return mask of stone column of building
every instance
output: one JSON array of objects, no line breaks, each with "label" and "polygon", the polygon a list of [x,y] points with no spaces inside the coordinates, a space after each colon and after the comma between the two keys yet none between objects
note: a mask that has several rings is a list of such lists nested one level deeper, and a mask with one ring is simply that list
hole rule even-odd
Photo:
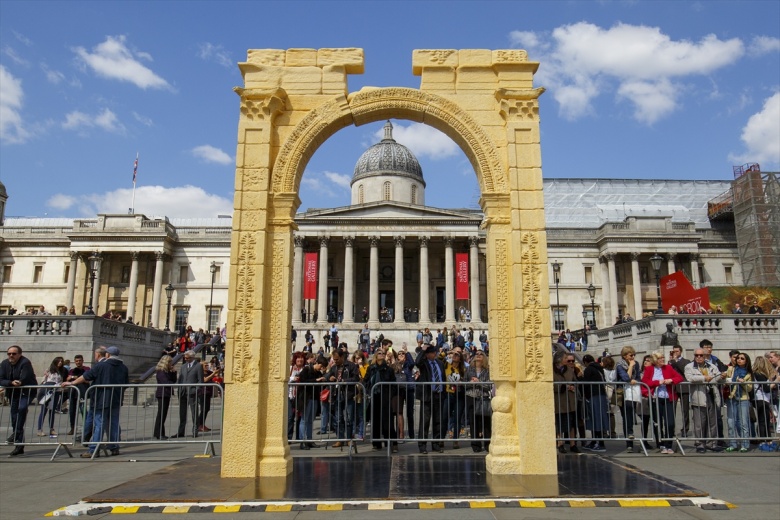
[{"label": "stone column of building", "polygon": [[643,313],[642,298],[642,292],[638,261],[640,254],[635,252],[631,253],[632,279],[634,302],[634,319],[640,319]]},{"label": "stone column of building", "polygon": [[454,263],[453,242],[452,237],[445,237],[445,289],[446,293],[445,298],[446,305],[445,314],[445,322],[451,323],[456,321],[455,310]]},{"label": "stone column of building", "polygon": [[401,236],[394,237],[395,247],[395,290],[394,313],[394,323],[399,324],[404,323],[404,290],[403,267],[403,250],[404,238]]},{"label": "stone column of building", "polygon": [[478,235],[469,237],[470,249],[470,285],[471,307],[471,318],[472,322],[481,322],[481,306],[480,295],[479,272],[479,257],[478,253],[479,239]]},{"label": "stone column of building", "polygon": [[676,270],[675,264],[676,254],[674,253],[669,253],[667,256],[667,263],[668,273],[666,274],[672,274],[677,271]]},{"label": "stone column of building", "polygon": [[302,295],[303,257],[303,249],[305,238],[299,235],[293,236],[294,244],[293,275],[292,302],[292,320],[294,324],[301,324]]},{"label": "stone column of building", "polygon": [[611,307],[609,296],[610,295],[609,282],[609,274],[607,266],[607,261],[605,256],[601,255],[599,259],[601,274],[601,284],[602,288],[601,293],[601,304],[600,306],[602,310],[603,320],[601,324],[596,319],[594,315],[594,319],[599,327],[602,328],[610,326],[614,323],[607,315],[610,311]]},{"label": "stone column of building", "polygon": [[70,252],[70,265],[68,275],[66,294],[66,306],[68,310],[74,305],[75,284],[78,266],[79,252]]},{"label": "stone column of building", "polygon": [[420,258],[420,270],[419,274],[420,284],[420,292],[419,319],[421,324],[430,324],[429,298],[430,294],[429,277],[428,250],[429,236],[419,236]]},{"label": "stone column of building", "polygon": [[344,236],[345,245],[344,270],[344,294],[343,323],[354,323],[354,236]]},{"label": "stone column of building", "polygon": [[318,238],[320,243],[319,266],[318,295],[317,302],[317,323],[324,323],[328,322],[327,303],[328,275],[328,247],[329,237],[322,236]]},{"label": "stone column of building", "polygon": [[699,263],[700,255],[697,253],[693,253],[690,255],[691,263],[691,280],[693,287],[697,289],[700,288],[699,269]]},{"label": "stone column of building", "polygon": [[155,252],[155,270],[152,301],[152,325],[157,328],[162,329],[164,325],[165,318],[160,318],[160,307],[162,295],[163,274],[164,266],[164,252],[160,251]]},{"label": "stone column of building", "polygon": [[610,296],[610,316],[607,317],[607,324],[610,325],[615,323],[615,319],[619,316],[618,293],[617,288],[617,282],[615,260],[615,253],[606,253],[607,262]]},{"label": "stone column of building", "polygon": [[136,306],[138,283],[139,252],[133,251],[131,254],[131,268],[129,281],[127,315],[128,318],[132,317],[134,323],[141,323],[136,312]]},{"label": "stone column of building", "polygon": [[369,296],[369,327],[376,327],[379,323],[379,299],[378,276],[379,265],[378,252],[378,247],[380,238],[376,236],[369,237],[370,243],[370,273]]},{"label": "stone column of building", "polygon": [[102,259],[98,264],[95,274],[93,285],[91,289],[92,292],[93,310],[96,315],[104,314],[105,310],[101,310],[99,313],[100,306],[99,305],[99,299],[101,280],[101,273],[103,265],[106,260],[102,254],[96,253]]}]

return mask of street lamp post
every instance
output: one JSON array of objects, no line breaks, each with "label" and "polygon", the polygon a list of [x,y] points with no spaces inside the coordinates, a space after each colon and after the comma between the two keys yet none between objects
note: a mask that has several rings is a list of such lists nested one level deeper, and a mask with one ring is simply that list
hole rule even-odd
[{"label": "street lamp post", "polygon": [[556,308],[554,314],[554,324],[558,330],[557,323],[557,318],[559,315],[560,308],[559,293],[559,278],[561,268],[561,264],[555,261],[552,265],[556,290]]},{"label": "street lamp post", "polygon": [[663,310],[661,298],[660,283],[660,270],[663,259],[657,252],[649,259],[655,272],[657,294],[658,306],[656,313],[659,314],[663,314]]},{"label": "street lamp post", "polygon": [[593,319],[594,323],[593,330],[597,329],[595,313],[595,308],[594,301],[596,289],[592,283],[590,283],[587,289],[590,298],[591,304],[591,312]]},{"label": "street lamp post", "polygon": [[88,259],[89,264],[90,276],[90,287],[89,294],[90,292],[89,302],[87,310],[85,314],[90,315],[94,315],[93,301],[96,273],[100,266],[101,258],[96,250]]},{"label": "street lamp post", "polygon": [[164,331],[169,332],[170,330],[170,320],[171,302],[174,289],[171,283],[166,286],[165,291],[167,299],[166,322]]},{"label": "street lamp post", "polygon": [[208,312],[208,316],[207,321],[209,328],[209,332],[211,328],[210,325],[211,325],[210,321],[213,303],[213,294],[215,279],[215,274],[217,270],[217,266],[215,261],[212,261],[210,265],[211,280],[210,301]]}]

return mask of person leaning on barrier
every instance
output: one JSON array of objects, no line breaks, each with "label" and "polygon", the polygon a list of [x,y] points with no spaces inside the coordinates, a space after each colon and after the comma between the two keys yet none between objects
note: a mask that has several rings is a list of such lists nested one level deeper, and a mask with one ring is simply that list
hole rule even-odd
[{"label": "person leaning on barrier", "polygon": [[299,375],[298,383],[301,383],[296,394],[296,408],[302,414],[302,418],[300,436],[300,440],[308,442],[301,442],[300,449],[307,450],[318,446],[312,442],[313,434],[313,423],[316,410],[317,401],[319,401],[321,386],[314,384],[325,381],[324,373],[328,364],[327,359],[323,356],[317,356],[314,361],[305,365]]},{"label": "person leaning on barrier", "polygon": [[183,362],[179,372],[177,383],[181,385],[192,385],[190,386],[179,387],[179,424],[177,434],[170,438],[182,438],[186,436],[185,432],[187,420],[187,410],[190,409],[192,421],[192,437],[198,437],[197,412],[197,394],[198,386],[203,384],[203,369],[200,363],[196,361],[194,353],[190,350],[184,353]]},{"label": "person leaning on barrier", "polygon": [[748,354],[742,352],[737,354],[733,365],[729,366],[726,376],[726,380],[731,383],[726,401],[727,409],[727,421],[730,446],[725,451],[732,452],[738,450],[743,453],[749,451],[749,442],[751,421],[750,414],[751,401],[750,396],[753,387],[753,383],[751,360]]},{"label": "person leaning on barrier", "polygon": [[771,393],[771,386],[769,383],[773,370],[768,360],[762,356],[757,356],[753,364],[753,377],[756,382],[753,403],[755,407],[757,423],[758,434],[761,439],[761,443],[758,449],[761,451],[775,451],[777,444],[772,445],[772,435],[771,428],[772,424]]},{"label": "person leaning on barrier", "polygon": [[[352,440],[353,434],[355,411],[355,397],[357,384],[360,378],[358,366],[347,360],[348,352],[339,348],[331,352],[333,363],[325,377],[326,381],[336,383],[331,387],[330,400],[330,413],[334,416],[337,429],[337,438]],[[342,447],[344,442],[340,440],[333,444],[333,447]]]},{"label": "person leaning on barrier", "polygon": [[420,453],[427,454],[427,443],[424,439],[429,438],[429,432],[432,428],[431,436],[435,439],[440,439],[431,442],[431,447],[433,451],[443,452],[443,445],[441,441],[446,435],[447,424],[444,415],[445,398],[443,385],[444,377],[444,366],[441,360],[437,358],[437,349],[433,344],[424,345],[416,360],[416,366],[418,370],[415,377],[418,383],[439,383],[419,385],[417,392],[421,405],[420,422],[418,436],[422,440],[417,442]]},{"label": "person leaning on barrier", "polygon": [[584,445],[585,449],[596,452],[606,452],[604,443],[605,433],[609,431],[608,402],[606,396],[606,378],[603,367],[598,363],[592,355],[587,354],[582,358],[586,366],[581,380],[592,383],[583,386],[586,408],[586,423],[592,433],[593,441]]},{"label": "person leaning on barrier", "polygon": [[662,454],[673,454],[673,440],[675,429],[675,423],[674,404],[677,399],[676,386],[683,381],[683,377],[672,367],[666,364],[666,357],[662,351],[658,350],[652,354],[652,366],[645,368],[642,377],[642,382],[648,386],[657,405],[658,415],[657,421],[658,427],[657,439]]},{"label": "person leaning on barrier", "polygon": [[165,424],[171,399],[174,392],[174,387],[168,385],[176,384],[177,378],[177,374],[175,370],[172,366],[172,358],[168,355],[163,355],[157,365],[155,375],[158,385],[155,395],[158,404],[153,433],[154,438],[160,440],[167,440],[168,438],[165,433]]},{"label": "person leaning on barrier", "polygon": [[101,441],[103,432],[107,429],[109,443],[107,447],[115,457],[120,454],[118,445],[120,430],[119,420],[120,416],[120,409],[124,390],[115,386],[129,384],[129,371],[119,357],[120,351],[116,346],[111,346],[106,349],[106,359],[78,378],[74,381],[61,383],[63,387],[78,385],[86,381],[90,382],[95,385],[110,385],[114,387],[99,387],[95,389],[94,400],[94,417],[93,422],[91,444],[88,451],[82,454],[82,458],[91,458],[98,446],[96,443]]},{"label": "person leaning on barrier", "polygon": [[[85,393],[88,387],[86,383],[77,386],[79,392],[69,391],[69,420],[70,428],[67,435],[73,435],[75,431],[76,421],[77,414],[83,411]],[[75,366],[70,369],[67,376],[66,381],[73,381],[91,369],[83,365],[84,360],[82,354],[77,354],[74,358],[74,362]]]},{"label": "person leaning on barrier", "polygon": [[[6,397],[10,400],[11,434],[6,438],[7,443],[20,444],[24,442],[24,428],[33,391],[23,387],[37,385],[37,380],[31,363],[26,357],[22,356],[22,348],[15,345],[7,348],[7,358],[0,363],[0,386],[5,389]],[[24,445],[16,445],[8,457],[14,457],[24,453]]]},{"label": "person leaning on barrier", "polygon": [[[380,450],[385,446],[383,439],[390,440],[396,437],[396,418],[393,412],[391,404],[394,395],[397,395],[397,386],[393,384],[396,380],[394,370],[386,361],[388,353],[381,347],[374,354],[363,382],[371,401],[372,446],[374,450]],[[397,453],[397,441],[393,441],[392,450]]]},{"label": "person leaning on barrier", "polygon": [[472,450],[476,453],[489,450],[490,440],[481,440],[488,439],[492,436],[492,387],[489,368],[488,356],[482,351],[477,351],[465,374],[465,380],[473,384],[466,391],[466,410],[469,420]]},{"label": "person leaning on barrier", "polygon": [[[690,386],[686,384],[680,384],[677,388],[679,400],[682,412],[682,425],[680,433],[681,437],[688,437],[690,430]],[[674,362],[670,362],[674,369],[685,379],[685,367],[693,362],[684,357],[683,347],[680,345],[674,345],[672,351],[675,357]]]},{"label": "person leaning on barrier", "polygon": [[621,409],[623,428],[623,432],[626,439],[626,451],[629,453],[633,452],[634,445],[633,441],[635,437],[634,430],[635,414],[640,407],[642,402],[642,394],[640,385],[638,384],[641,380],[641,369],[635,358],[636,354],[635,349],[631,346],[626,346],[621,349],[621,358],[616,365],[616,369],[617,381],[624,383],[623,403]]},{"label": "person leaning on barrier", "polygon": [[[558,384],[554,385],[555,394],[554,399],[555,424],[557,433],[560,438],[569,437],[570,452],[575,453],[580,452],[574,439],[576,435],[576,414],[577,404],[576,387],[573,383],[578,381],[573,367],[575,359],[573,354],[558,351],[554,358],[553,381]],[[558,452],[563,454],[567,453],[564,442],[560,439],[557,443]],[[470,364],[468,372],[472,371]]]},{"label": "person leaning on barrier", "polygon": [[717,415],[720,409],[721,401],[719,387],[715,384],[722,378],[721,373],[717,366],[707,361],[704,348],[699,348],[694,351],[694,361],[685,367],[685,379],[691,383],[690,392],[690,400],[696,451],[703,454],[707,449],[718,452],[723,450],[716,443],[714,439],[718,436],[717,423]]}]

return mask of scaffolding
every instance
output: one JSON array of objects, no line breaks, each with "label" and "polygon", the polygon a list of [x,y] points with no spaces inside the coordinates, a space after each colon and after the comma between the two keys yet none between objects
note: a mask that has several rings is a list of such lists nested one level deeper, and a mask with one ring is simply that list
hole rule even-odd
[{"label": "scaffolding", "polygon": [[735,228],[744,284],[750,286],[760,286],[767,287],[780,286],[780,183],[779,174],[775,172],[761,172],[758,164],[748,164],[734,168],[734,178],[731,191]]}]

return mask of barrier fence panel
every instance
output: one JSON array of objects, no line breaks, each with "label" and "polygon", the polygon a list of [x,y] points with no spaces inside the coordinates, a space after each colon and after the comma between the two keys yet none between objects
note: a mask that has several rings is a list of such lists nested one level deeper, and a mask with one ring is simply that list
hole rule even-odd
[{"label": "barrier fence panel", "polygon": [[628,452],[639,448],[647,456],[647,449],[652,449],[654,419],[657,413],[648,398],[649,387],[642,383],[610,382],[557,381],[553,383],[556,437],[559,452],[566,453],[568,449],[574,452],[580,451],[577,442],[586,450],[596,452],[606,452],[606,441],[617,440],[624,442]]},{"label": "barrier fence panel", "polygon": [[75,438],[72,434],[76,423],[77,415],[81,410],[82,397],[77,387],[62,388],[57,385],[31,385],[17,388],[8,387],[3,389],[3,398],[5,406],[0,407],[0,430],[7,444],[17,446],[56,446],[50,460],[54,459],[62,448],[69,456],[73,457],[70,448],[75,445]]},{"label": "barrier fence panel", "polygon": [[221,443],[222,437],[223,402],[223,389],[219,384],[211,383],[194,384],[157,384],[91,385],[85,393],[85,414],[81,433],[77,439],[90,450],[82,455],[94,458],[101,451],[114,455],[118,454],[120,445],[163,444],[205,444],[204,453],[216,454],[214,444]]}]

